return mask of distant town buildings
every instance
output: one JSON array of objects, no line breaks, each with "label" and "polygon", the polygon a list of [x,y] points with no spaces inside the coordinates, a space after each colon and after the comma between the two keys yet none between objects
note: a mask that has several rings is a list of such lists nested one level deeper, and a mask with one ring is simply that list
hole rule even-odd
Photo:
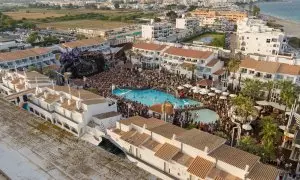
[{"label": "distant town buildings", "polygon": [[177,18],[176,21],[176,28],[179,29],[194,29],[199,28],[197,29],[201,28],[199,26],[199,19],[196,17],[185,17],[184,14],[182,18]]},{"label": "distant town buildings", "polygon": [[265,21],[257,19],[252,19],[244,18],[246,19],[239,20],[237,24],[238,47],[238,50],[245,54],[250,54],[273,55],[278,55],[283,54],[287,46],[287,39],[285,33],[277,29],[271,28],[267,26]]},{"label": "distant town buildings", "polygon": [[200,17],[207,19],[226,19],[230,21],[234,21],[236,22],[245,18],[249,16],[247,14],[246,12],[232,11],[220,11],[204,9],[196,9],[195,11],[191,12],[192,17],[193,16]]},{"label": "distant town buildings", "polygon": [[160,22],[158,23],[151,20],[151,23],[146,25],[142,25],[142,38],[150,40],[159,39],[167,38],[169,36],[173,34],[173,28],[171,23],[164,22]]}]

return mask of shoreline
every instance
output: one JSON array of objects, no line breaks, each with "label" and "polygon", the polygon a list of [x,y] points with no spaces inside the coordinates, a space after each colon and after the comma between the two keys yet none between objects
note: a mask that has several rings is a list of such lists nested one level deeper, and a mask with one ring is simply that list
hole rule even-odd
[{"label": "shoreline", "polygon": [[300,30],[299,32],[300,26],[300,22],[295,21],[291,20],[289,20],[282,18],[274,16],[261,13],[261,16],[265,18],[262,19],[265,19],[270,20],[275,22],[273,23],[279,24],[283,26],[282,28],[288,37],[295,37],[300,38]]}]

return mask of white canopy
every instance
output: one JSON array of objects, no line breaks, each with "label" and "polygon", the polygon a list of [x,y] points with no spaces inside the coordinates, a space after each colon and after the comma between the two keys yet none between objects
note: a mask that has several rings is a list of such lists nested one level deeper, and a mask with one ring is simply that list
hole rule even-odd
[{"label": "white canopy", "polygon": [[209,93],[209,90],[204,88],[202,88],[201,91],[207,93],[205,94]]},{"label": "white canopy", "polygon": [[218,94],[222,92],[221,90],[215,89],[215,93],[219,93]]},{"label": "white canopy", "polygon": [[236,94],[230,94],[229,96],[233,98],[237,96]]},{"label": "white canopy", "polygon": [[254,106],[258,111],[262,110],[262,107],[260,106]]},{"label": "white canopy", "polygon": [[228,98],[225,96],[220,96],[219,99],[223,99],[224,100]]},{"label": "white canopy", "polygon": [[192,88],[193,86],[189,84],[184,84],[186,85],[182,85],[187,88]]},{"label": "white canopy", "polygon": [[201,89],[199,87],[195,86],[194,86],[190,89],[194,90],[197,89]]},{"label": "white canopy", "polygon": [[227,96],[230,94],[227,92],[223,92],[222,95]]},{"label": "white canopy", "polygon": [[204,91],[200,91],[200,94],[203,95],[207,94],[208,93]]},{"label": "white canopy", "polygon": [[252,130],[252,126],[248,123],[247,124],[243,124],[242,127],[244,130],[248,131]]},{"label": "white canopy", "polygon": [[179,86],[178,85],[177,89],[181,90],[185,88],[181,86]]},{"label": "white canopy", "polygon": [[209,96],[215,96],[215,93],[208,93]]},{"label": "white canopy", "polygon": [[201,92],[200,89],[195,89],[194,88],[193,93],[200,93]]},{"label": "white canopy", "polygon": [[213,91],[217,89],[213,87],[209,88]]}]

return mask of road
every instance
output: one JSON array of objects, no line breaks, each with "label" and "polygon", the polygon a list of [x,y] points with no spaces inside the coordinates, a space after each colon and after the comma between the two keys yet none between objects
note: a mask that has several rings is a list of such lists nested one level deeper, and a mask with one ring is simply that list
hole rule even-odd
[{"label": "road", "polygon": [[87,142],[78,139],[67,132],[62,130],[55,126],[46,122],[23,110],[7,102],[0,98],[0,169],[10,178],[15,180],[22,179],[39,179],[74,179],[78,180],[82,179],[131,179],[154,179],[153,175],[150,174],[136,166],[128,160],[119,157],[109,153],[102,149]]}]

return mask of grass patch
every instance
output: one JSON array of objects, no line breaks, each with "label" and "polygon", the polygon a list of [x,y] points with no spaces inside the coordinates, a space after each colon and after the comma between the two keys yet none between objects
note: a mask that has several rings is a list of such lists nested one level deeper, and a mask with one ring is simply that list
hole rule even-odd
[{"label": "grass patch", "polygon": [[117,28],[122,27],[129,25],[129,23],[119,22],[113,21],[95,20],[70,20],[72,21],[53,22],[47,23],[43,23],[36,25],[40,28],[51,28],[61,30],[66,30],[76,28],[83,28],[81,27],[88,28],[95,28],[104,30],[109,29]]},{"label": "grass patch", "polygon": [[47,12],[7,12],[3,13],[11,17],[12,19],[17,20],[27,19],[30,20],[41,19],[51,17],[60,17],[66,15],[64,14],[58,14],[53,12],[49,12],[45,11]]},{"label": "grass patch", "polygon": [[197,41],[203,38],[208,37],[212,37],[213,39],[211,43],[207,44],[208,45],[210,46],[221,47],[223,48],[225,45],[225,34],[221,33],[203,33],[203,34],[196,36],[190,38],[185,40],[184,42],[189,43],[193,43],[193,41]]}]

